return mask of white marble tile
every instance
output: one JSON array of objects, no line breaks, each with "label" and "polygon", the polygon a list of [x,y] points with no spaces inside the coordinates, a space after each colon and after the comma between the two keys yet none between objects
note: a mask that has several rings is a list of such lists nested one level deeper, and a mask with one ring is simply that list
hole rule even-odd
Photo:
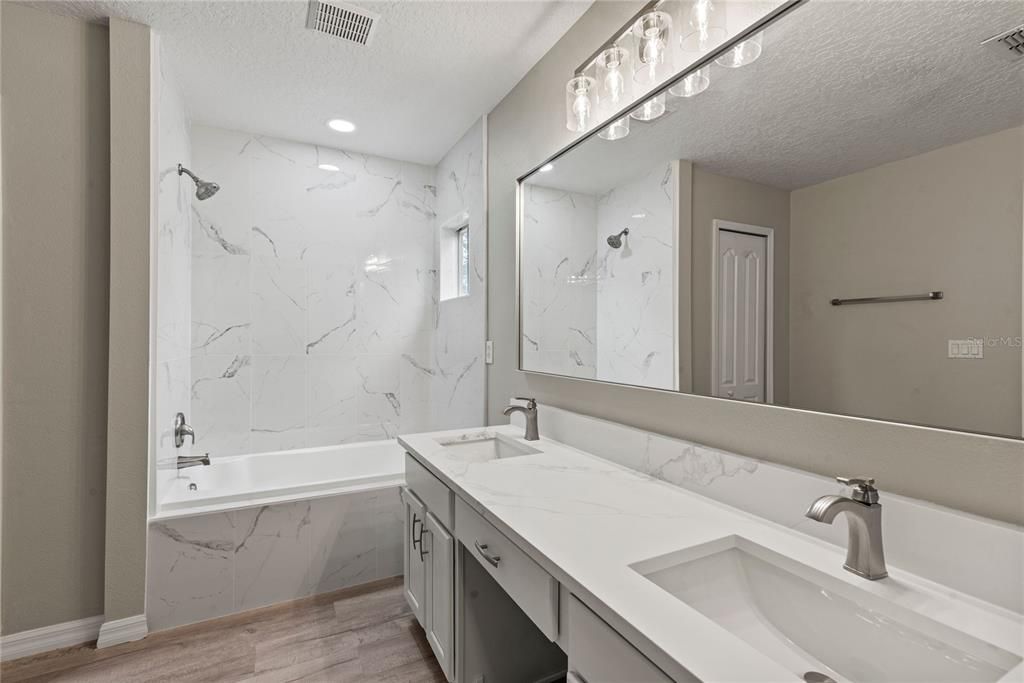
[{"label": "white marble tile", "polygon": [[192,294],[191,298],[192,320],[191,347],[193,355],[222,354],[248,354],[250,349],[251,326],[250,301],[250,256],[224,255],[210,257],[194,258],[192,262]]},{"label": "white marble tile", "polygon": [[250,453],[250,407],[252,391],[251,357],[247,355],[210,355],[193,357],[191,363],[191,413],[189,419],[196,433],[196,451],[209,452],[212,457]]},{"label": "white marble tile", "polygon": [[305,352],[310,355],[323,354],[346,354],[350,359],[356,351],[358,339],[356,335],[360,327],[360,322],[356,316],[356,305],[359,280],[357,274],[355,262],[342,256],[321,253],[315,260],[311,256],[307,265],[307,302],[308,310]]},{"label": "white marble tile", "polygon": [[359,423],[399,422],[402,412],[400,389],[400,357],[396,355],[365,354],[356,357],[356,368],[359,384],[356,401]]},{"label": "white marble tile", "polygon": [[233,578],[235,554],[234,528],[230,513],[218,513],[210,515],[177,519],[151,523],[148,530],[147,567],[147,618],[150,630],[154,631],[199,621],[230,613],[234,605],[234,583]]},{"label": "white marble tile", "polygon": [[311,355],[305,359],[308,382],[307,409],[307,426],[311,429],[336,427],[353,427],[358,423],[357,396],[361,388],[360,378],[350,357],[332,353],[331,355]]},{"label": "white marble tile", "polygon": [[311,537],[312,501],[296,502],[235,511],[235,588],[234,611],[241,611],[301,597],[310,593],[310,585],[307,579],[311,549]]},{"label": "white marble tile", "polygon": [[253,265],[251,275],[251,296],[250,301],[252,321],[251,340],[253,355],[287,354],[292,355],[304,355],[306,348],[306,273],[302,266],[269,267],[261,265]]},{"label": "white marble tile", "polygon": [[312,501],[312,554],[306,581],[313,593],[322,593],[373,580],[378,577],[376,526],[380,523],[377,517],[377,492],[367,492]]},{"label": "white marble tile", "polygon": [[252,361],[252,390],[251,443],[255,453],[305,447],[306,409],[306,360],[305,356],[277,355],[273,356],[253,356]]}]

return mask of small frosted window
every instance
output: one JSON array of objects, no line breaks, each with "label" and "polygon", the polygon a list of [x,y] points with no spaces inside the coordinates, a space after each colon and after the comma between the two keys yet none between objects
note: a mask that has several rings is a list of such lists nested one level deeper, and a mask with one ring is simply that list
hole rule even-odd
[{"label": "small frosted window", "polygon": [[469,294],[470,266],[469,235],[469,225],[461,227],[457,231],[457,244],[458,256],[457,260],[458,268],[457,278],[458,290],[458,296],[464,296]]}]

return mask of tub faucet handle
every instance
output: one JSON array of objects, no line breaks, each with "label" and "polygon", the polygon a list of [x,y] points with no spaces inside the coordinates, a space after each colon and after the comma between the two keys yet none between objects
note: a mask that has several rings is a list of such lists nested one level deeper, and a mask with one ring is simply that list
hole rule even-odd
[{"label": "tub faucet handle", "polygon": [[195,433],[192,427],[186,423],[185,416],[182,412],[178,412],[175,416],[174,423],[174,442],[176,448],[181,448],[184,444],[186,436],[191,438],[192,444],[195,445]]}]

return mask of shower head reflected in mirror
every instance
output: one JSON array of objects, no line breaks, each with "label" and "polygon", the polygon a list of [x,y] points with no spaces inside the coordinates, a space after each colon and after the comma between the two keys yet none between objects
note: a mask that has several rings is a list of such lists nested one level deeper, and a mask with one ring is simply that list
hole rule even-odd
[{"label": "shower head reflected in mirror", "polygon": [[188,169],[178,163],[178,175],[187,174],[193,180],[196,185],[196,191],[195,195],[197,199],[201,201],[210,198],[219,191],[220,187],[217,183],[204,181],[198,177]]},{"label": "shower head reflected in mirror", "polygon": [[629,236],[629,228],[627,227],[617,234],[616,235],[612,235],[607,238],[607,242],[610,247],[614,249],[619,249],[622,245],[623,242],[622,237],[625,235]]}]

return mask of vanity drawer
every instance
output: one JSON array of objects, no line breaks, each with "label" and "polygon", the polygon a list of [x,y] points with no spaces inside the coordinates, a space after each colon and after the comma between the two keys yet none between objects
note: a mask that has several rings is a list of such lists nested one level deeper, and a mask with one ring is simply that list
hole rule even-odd
[{"label": "vanity drawer", "polygon": [[457,538],[534,623],[548,639],[554,641],[558,635],[558,582],[522,550],[458,497],[456,497],[455,510]]},{"label": "vanity drawer", "polygon": [[652,663],[640,652],[575,597],[571,596],[569,608],[569,674],[567,679],[569,683],[619,683],[626,681],[633,683],[673,683],[671,679]]},{"label": "vanity drawer", "polygon": [[453,512],[454,494],[443,482],[407,453],[405,460],[405,471],[406,485],[423,503],[427,509],[443,526],[449,530],[453,528]]}]

